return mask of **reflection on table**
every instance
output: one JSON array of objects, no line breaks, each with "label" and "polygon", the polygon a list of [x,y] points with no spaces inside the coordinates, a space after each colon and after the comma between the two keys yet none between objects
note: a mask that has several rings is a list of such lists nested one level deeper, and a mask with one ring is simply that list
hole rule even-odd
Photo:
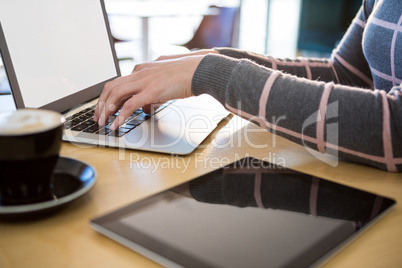
[{"label": "reflection on table", "polygon": [[201,202],[234,206],[239,207],[258,207],[262,209],[270,209],[296,212],[309,215],[349,221],[354,222],[357,230],[394,205],[394,201],[377,195],[341,185],[309,175],[253,158],[245,158],[240,161],[191,181],[188,183],[172,189],[173,192],[196,199]]}]

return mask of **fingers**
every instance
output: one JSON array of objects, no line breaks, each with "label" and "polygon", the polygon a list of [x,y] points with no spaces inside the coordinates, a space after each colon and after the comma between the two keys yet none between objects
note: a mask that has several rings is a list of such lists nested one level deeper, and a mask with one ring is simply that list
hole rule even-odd
[{"label": "fingers", "polygon": [[106,101],[108,98],[112,89],[114,88],[114,85],[119,83],[119,81],[118,81],[120,78],[117,79],[109,82],[108,81],[105,85],[101,95],[100,96],[98,100],[98,103],[96,104],[94,116],[94,121],[99,121],[100,117],[103,117],[103,115],[105,112],[105,110],[109,110],[111,108],[116,108],[111,106],[109,107],[105,107],[106,103]]},{"label": "fingers", "polygon": [[135,81],[137,80],[135,76],[125,76],[127,77],[122,77],[115,80],[106,84],[104,89],[100,97],[96,106],[94,116],[94,120],[98,122],[99,125],[103,126],[108,119],[110,115],[114,114],[120,107],[125,101],[138,92],[138,88],[141,88],[142,84],[141,82]]},{"label": "fingers", "polygon": [[153,62],[141,64],[136,66],[132,74],[107,83],[100,97],[95,110],[94,119],[101,126],[106,123],[110,115],[114,114],[122,104],[124,104],[111,128],[114,129],[118,128],[124,121],[128,117],[136,110],[141,107],[144,107],[145,112],[151,112],[149,108],[149,104],[154,103],[160,103],[172,99],[177,99],[192,96],[191,85],[192,78],[196,68],[201,60],[203,56],[190,56],[185,58]]},{"label": "fingers", "polygon": [[[143,64],[136,65],[134,70],[132,74],[127,76],[118,78],[110,82],[106,83],[103,91],[100,97],[96,106],[94,116],[94,120],[102,127],[107,121],[110,115],[114,114],[121,106],[126,101],[136,94],[139,94],[141,90],[145,90],[151,83],[153,79],[151,75],[147,75],[153,68],[153,64],[147,63]],[[133,108],[130,114],[141,106],[137,106],[136,109]]]},{"label": "fingers", "polygon": [[124,123],[125,119],[131,115],[134,111],[145,105],[146,101],[146,95],[144,94],[141,94],[134,96],[125,102],[117,117],[115,119],[111,125],[110,128],[112,131],[117,129],[118,128]]},{"label": "fingers", "polygon": [[97,115],[94,115],[94,121],[97,121],[100,126],[101,126],[105,125],[106,119],[106,118],[110,118],[108,117],[113,114],[117,111],[118,107],[116,104],[112,104],[106,105],[105,102],[98,102],[98,106],[100,106],[102,107],[99,111]]},{"label": "fingers", "polygon": [[[123,90],[122,86],[128,84],[134,83],[137,79],[137,76],[133,74],[145,68],[146,63],[140,65],[136,65],[132,75],[128,75],[123,77],[120,77],[112,81],[106,83],[97,103],[96,108],[95,106],[94,121],[100,122],[98,121],[102,118],[105,118],[108,114],[110,115],[113,111],[115,109],[119,108],[122,103],[118,105],[115,103],[109,107],[107,106],[111,104],[110,101],[108,102],[110,96],[113,92],[117,95],[116,91]],[[123,92],[127,95],[126,98],[129,96],[128,91]],[[123,87],[126,89],[127,90],[127,87]],[[135,94],[133,92],[131,95]]]},{"label": "fingers", "polygon": [[147,114],[152,114],[164,103],[155,103],[151,104],[147,104],[143,106],[142,107],[143,112]]},{"label": "fingers", "polygon": [[126,84],[123,84],[112,89],[106,93],[108,96],[106,100],[100,99],[98,103],[98,112],[97,117],[99,125],[103,126],[108,119],[110,115],[115,114],[124,101],[131,97],[135,92],[135,91],[130,83]]}]

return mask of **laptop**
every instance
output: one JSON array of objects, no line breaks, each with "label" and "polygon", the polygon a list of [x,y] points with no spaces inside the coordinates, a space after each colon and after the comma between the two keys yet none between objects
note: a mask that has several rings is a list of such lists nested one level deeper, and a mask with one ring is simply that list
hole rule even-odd
[{"label": "laptop", "polygon": [[395,207],[395,200],[285,168],[266,161],[248,157],[163,192],[159,193],[99,216],[90,221],[90,226],[100,233],[166,267],[319,267],[388,213]]},{"label": "laptop", "polygon": [[[160,106],[151,117],[140,110],[134,112],[118,131],[110,131],[109,127],[101,128],[92,119],[94,108],[106,82],[121,76],[112,39],[104,1],[100,0],[22,0],[20,1],[1,1],[0,6],[0,49],[10,86],[17,109],[24,108],[40,108],[53,110],[62,113],[66,118],[63,140],[75,143],[144,150],[182,155],[191,153],[218,125],[229,113],[215,100],[208,96],[193,97],[186,99],[170,101]],[[117,114],[108,119],[110,123]]]}]

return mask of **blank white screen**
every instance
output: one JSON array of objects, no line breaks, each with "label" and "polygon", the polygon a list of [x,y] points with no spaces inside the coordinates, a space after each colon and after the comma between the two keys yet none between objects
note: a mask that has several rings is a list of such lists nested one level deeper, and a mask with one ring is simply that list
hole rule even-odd
[{"label": "blank white screen", "polygon": [[117,75],[116,69],[101,6],[100,0],[0,0],[0,18],[11,58],[19,85],[22,97],[26,107],[37,108],[104,81]]}]

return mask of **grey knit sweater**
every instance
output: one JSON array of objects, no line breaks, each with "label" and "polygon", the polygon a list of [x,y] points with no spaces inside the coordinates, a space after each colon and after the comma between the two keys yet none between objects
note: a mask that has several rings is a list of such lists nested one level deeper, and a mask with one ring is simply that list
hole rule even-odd
[{"label": "grey knit sweater", "polygon": [[206,93],[211,95],[221,102],[228,110],[265,128],[304,146],[310,150],[314,149],[316,153],[332,154],[342,159],[370,165],[385,170],[396,172],[402,170],[402,0],[367,0],[363,4],[344,37],[329,59],[280,59],[229,48],[216,48],[220,55],[213,54],[205,56],[196,70],[192,83],[192,90],[195,95]]}]

